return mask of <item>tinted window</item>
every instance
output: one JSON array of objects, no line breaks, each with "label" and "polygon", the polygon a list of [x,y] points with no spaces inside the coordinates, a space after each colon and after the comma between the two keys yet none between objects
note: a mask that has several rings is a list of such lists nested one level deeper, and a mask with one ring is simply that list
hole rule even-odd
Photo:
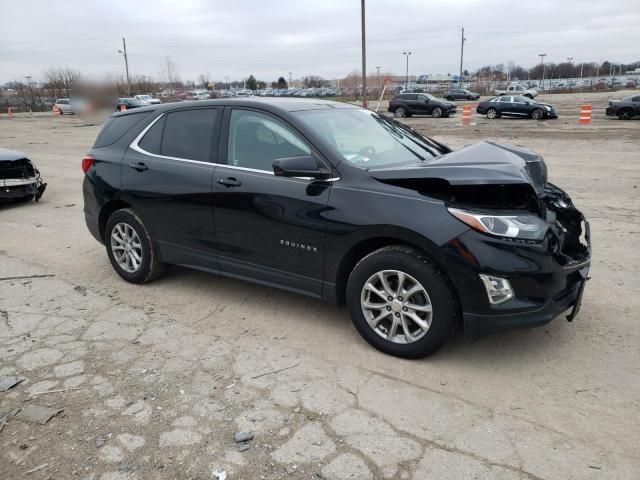
[{"label": "tinted window", "polygon": [[162,138],[165,122],[166,117],[162,116],[147,132],[144,136],[139,143],[139,146],[146,151],[152,153],[157,154],[161,154],[161,146]]},{"label": "tinted window", "polygon": [[98,148],[110,145],[114,143],[128,131],[149,115],[149,112],[142,112],[116,116],[108,118],[97,137],[94,148]]},{"label": "tinted window", "polygon": [[512,97],[508,96],[502,96],[499,101],[502,103],[511,103],[512,101]]},{"label": "tinted window", "polygon": [[193,160],[209,161],[212,139],[217,111],[216,109],[196,109],[173,112],[166,115],[165,126],[161,146],[161,155]]},{"label": "tinted window", "polygon": [[419,95],[413,94],[407,94],[409,95],[405,95],[407,101],[408,100],[417,100],[418,96]]},{"label": "tinted window", "polygon": [[286,125],[270,116],[255,112],[243,110],[232,110],[229,128],[228,151],[228,164],[230,165],[267,171],[272,171],[272,164],[275,159],[299,156],[310,155],[310,150],[306,143]]}]

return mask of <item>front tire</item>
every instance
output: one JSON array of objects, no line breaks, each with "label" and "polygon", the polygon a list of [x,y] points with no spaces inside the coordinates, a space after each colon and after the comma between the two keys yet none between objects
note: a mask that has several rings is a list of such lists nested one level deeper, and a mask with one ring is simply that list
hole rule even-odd
[{"label": "front tire", "polygon": [[444,345],[454,332],[458,308],[454,294],[445,276],[423,253],[405,246],[388,246],[373,252],[365,257],[356,265],[349,278],[347,288],[347,300],[353,324],[367,342],[384,353],[405,358],[420,358],[432,354]]},{"label": "front tire", "polygon": [[441,108],[439,107],[435,107],[432,111],[432,117],[435,118],[441,118],[443,113]]},{"label": "front tire", "polygon": [[164,266],[159,260],[156,248],[146,228],[139,217],[130,209],[122,209],[114,212],[108,219],[105,229],[104,236],[108,257],[115,271],[126,281],[138,284],[150,282],[162,273]]},{"label": "front tire", "polygon": [[535,108],[531,113],[531,118],[535,119],[536,120],[542,120],[544,117],[544,113],[541,109]]}]

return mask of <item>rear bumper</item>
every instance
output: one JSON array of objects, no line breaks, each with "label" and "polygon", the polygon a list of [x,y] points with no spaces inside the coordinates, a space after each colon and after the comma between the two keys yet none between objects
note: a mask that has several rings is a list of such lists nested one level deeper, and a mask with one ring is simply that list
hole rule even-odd
[{"label": "rear bumper", "polygon": [[610,106],[608,107],[607,107],[605,112],[606,114],[606,116],[616,116],[617,114],[618,109],[619,108]]}]

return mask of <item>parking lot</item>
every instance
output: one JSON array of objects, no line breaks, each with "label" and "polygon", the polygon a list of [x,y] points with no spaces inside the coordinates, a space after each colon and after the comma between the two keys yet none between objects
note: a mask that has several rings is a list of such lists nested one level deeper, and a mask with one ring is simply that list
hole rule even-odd
[{"label": "parking lot", "polygon": [[[461,126],[462,101],[452,118],[411,117],[402,121],[454,148],[485,140],[523,145],[541,153],[548,165],[550,181],[566,189],[591,223],[593,254],[591,276],[578,318],[570,324],[561,317],[543,328],[499,334],[473,342],[458,335],[434,356],[415,362],[382,355],[364,342],[352,326],[347,310],[283,291],[173,266],[160,280],[141,287],[123,282],[114,272],[102,247],[91,236],[84,225],[80,161],[93,142],[101,125],[78,117],[22,114],[0,117],[0,146],[24,151],[36,162],[49,186],[41,202],[0,207],[0,376],[16,374],[26,380],[0,395],[0,415],[35,404],[60,412],[44,425],[20,421],[20,415],[0,423],[0,479],[28,478],[133,479],[216,479],[212,472],[227,472],[227,480],[244,479],[634,479],[640,470],[640,254],[640,120],[623,121],[604,117],[608,93],[540,95],[558,109],[558,120],[490,119],[474,114],[470,126]],[[584,102],[594,105],[592,125],[578,125],[579,106]],[[237,445],[233,433],[251,430],[254,439]]]}]

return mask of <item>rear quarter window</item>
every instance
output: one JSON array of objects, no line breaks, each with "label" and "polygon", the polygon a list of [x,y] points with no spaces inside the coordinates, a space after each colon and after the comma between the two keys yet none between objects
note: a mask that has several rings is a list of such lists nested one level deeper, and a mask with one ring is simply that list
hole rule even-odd
[{"label": "rear quarter window", "polygon": [[111,145],[118,140],[127,132],[148,116],[150,112],[141,112],[109,117],[99,133],[93,148],[99,148]]}]

